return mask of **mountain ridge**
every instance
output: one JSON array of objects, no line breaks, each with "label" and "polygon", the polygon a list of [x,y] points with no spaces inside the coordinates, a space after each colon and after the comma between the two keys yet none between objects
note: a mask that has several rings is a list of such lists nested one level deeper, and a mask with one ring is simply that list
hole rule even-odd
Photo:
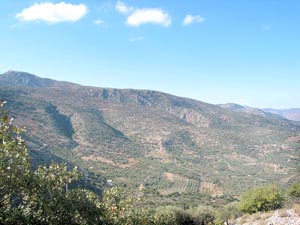
[{"label": "mountain ridge", "polygon": [[[59,81],[48,78],[41,78],[33,74],[25,72],[20,71],[8,70],[8,71],[0,75],[0,86],[5,87],[27,87],[31,88],[54,87],[82,87],[82,85],[70,82],[64,81]],[[279,109],[267,108],[263,108],[261,109],[248,106],[245,106],[234,103],[226,103],[222,104],[216,104],[225,109],[236,111],[241,111],[250,113],[259,114],[270,113],[278,115],[287,119],[296,121],[300,121],[300,109],[298,108]],[[158,92],[162,93],[167,94],[163,92],[144,89],[137,89],[127,88],[119,89],[106,87],[102,89],[108,90],[132,90],[150,92]],[[189,98],[185,98],[188,99],[198,101],[200,100]],[[177,97],[181,97],[170,94],[171,95]],[[84,86],[87,87],[93,87],[91,86]]]},{"label": "mountain ridge", "polygon": [[21,87],[0,87],[0,98],[8,101],[7,107],[12,113],[18,123],[27,127],[27,139],[31,149],[39,149],[56,155],[77,164],[86,171],[106,177],[115,184],[125,186],[127,190],[139,196],[146,196],[151,201],[159,201],[168,202],[173,201],[172,195],[177,194],[178,202],[189,200],[194,202],[206,193],[216,196],[226,195],[237,195],[250,187],[268,182],[277,182],[284,185],[299,178],[298,170],[300,137],[300,127],[298,123],[267,113],[263,116],[251,113],[237,112],[214,105],[191,99],[183,98],[160,92],[145,90],[104,88],[80,86],[52,86],[27,88]]},{"label": "mountain ridge", "polygon": [[273,113],[273,116],[277,115],[286,119],[294,121],[300,121],[300,109],[298,108],[281,109],[263,108],[261,109],[247,106],[243,106],[235,103],[227,103],[225,104],[217,104],[221,107],[225,109],[227,109],[238,112],[251,113],[259,115],[267,116],[267,115],[271,116]]},{"label": "mountain ridge", "polygon": [[61,87],[65,86],[68,87],[75,86],[73,87],[80,86],[81,85],[73,83],[64,81],[57,81],[52,79],[46,78],[41,78],[35,75],[30,73],[11,70],[8,71],[2,74],[0,74],[0,86],[5,87],[25,87],[32,88],[53,87]]},{"label": "mountain ridge", "polygon": [[290,120],[296,121],[300,121],[300,108],[281,109],[277,109],[265,108],[266,109],[262,109],[266,112],[267,112],[279,115]]}]

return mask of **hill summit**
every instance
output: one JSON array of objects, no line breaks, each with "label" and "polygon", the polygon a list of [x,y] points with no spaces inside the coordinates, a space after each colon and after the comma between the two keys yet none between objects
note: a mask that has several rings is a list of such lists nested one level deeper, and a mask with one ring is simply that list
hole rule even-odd
[{"label": "hill summit", "polygon": [[60,81],[56,81],[51,79],[43,78],[41,78],[35,75],[29,73],[10,70],[1,75],[0,76],[0,86],[19,87],[41,88],[44,87],[63,87],[68,86],[66,87],[74,86],[78,86],[78,85],[67,82]]}]

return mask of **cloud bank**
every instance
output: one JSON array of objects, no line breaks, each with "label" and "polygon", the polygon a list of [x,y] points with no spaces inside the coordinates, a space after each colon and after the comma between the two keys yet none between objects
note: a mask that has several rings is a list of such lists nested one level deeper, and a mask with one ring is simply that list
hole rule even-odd
[{"label": "cloud bank", "polygon": [[204,18],[199,15],[194,16],[192,15],[186,15],[184,19],[183,24],[184,25],[186,26],[191,24],[194,23],[200,23],[204,22],[205,18]]},{"label": "cloud bank", "polygon": [[41,4],[36,3],[30,7],[29,8],[25,8],[22,12],[17,14],[16,16],[19,20],[24,21],[34,21],[38,22],[39,21],[51,23],[68,22],[75,22],[79,20],[86,15],[88,9],[84,4],[74,5],[62,2],[56,4],[47,2],[48,3],[39,3]]}]

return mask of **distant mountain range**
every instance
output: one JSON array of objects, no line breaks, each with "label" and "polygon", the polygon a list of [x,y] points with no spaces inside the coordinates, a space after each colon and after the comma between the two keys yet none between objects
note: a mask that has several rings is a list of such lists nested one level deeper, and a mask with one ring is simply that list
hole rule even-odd
[{"label": "distant mountain range", "polygon": [[299,108],[285,109],[272,109],[268,108],[266,109],[262,109],[266,112],[267,112],[279,115],[287,119],[296,121],[300,121],[300,110]]},{"label": "distant mountain range", "polygon": [[272,109],[270,108],[260,109],[247,106],[243,106],[233,103],[229,103],[225,104],[219,104],[220,107],[234,111],[238,112],[251,113],[263,116],[272,116],[271,114],[279,115],[280,116],[289,120],[298,121],[300,121],[300,108],[284,109]]},{"label": "distant mountain range", "polygon": [[235,196],[250,187],[270,182],[275,182],[283,185],[299,179],[300,123],[263,110],[232,104],[227,104],[219,106],[155,91],[90,87],[42,78],[27,73],[10,71],[0,76],[0,98],[7,101],[6,108],[15,118],[16,123],[27,126],[26,138],[35,162],[47,162],[51,159],[56,160],[65,160],[80,167],[86,179],[98,186],[104,185],[102,177],[109,180],[109,185],[122,185],[126,190],[138,196],[144,196],[149,204],[190,202],[203,200],[205,195],[219,196],[223,202],[225,196]]}]

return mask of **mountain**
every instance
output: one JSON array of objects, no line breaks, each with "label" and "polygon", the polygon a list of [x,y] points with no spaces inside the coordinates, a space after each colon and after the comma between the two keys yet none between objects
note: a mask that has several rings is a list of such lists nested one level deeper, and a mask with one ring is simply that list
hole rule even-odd
[{"label": "mountain", "polygon": [[[137,196],[146,198],[147,204],[178,204],[198,202],[206,199],[208,194],[222,202],[229,196],[236,196],[250,187],[270,182],[275,182],[283,185],[299,179],[300,124],[269,113],[247,113],[244,109],[236,111],[196,100],[178,97],[158,91],[88,87],[62,82],[39,78],[34,75],[31,80],[27,73],[16,72],[0,86],[0,98],[7,101],[6,108],[14,116],[16,123],[27,127],[26,140],[31,150],[41,153],[47,153],[79,166],[84,173],[85,178],[99,186],[98,177],[104,177],[108,181],[107,185],[122,185],[125,190]],[[5,74],[0,76],[1,81],[8,76]]]},{"label": "mountain", "polygon": [[238,104],[232,103],[229,103],[225,104],[218,104],[218,106],[222,107],[222,108],[231,110],[236,112],[240,112],[254,114],[264,116],[273,116],[269,114],[271,113],[266,112],[263,110],[256,108],[245,106],[240,105]]},{"label": "mountain", "polygon": [[296,121],[300,121],[300,109],[298,108],[287,109],[283,109],[277,110],[279,109],[272,109],[268,108],[266,109],[262,109],[266,112],[267,112],[279,115],[290,120]]},{"label": "mountain", "polygon": [[242,106],[234,103],[229,103],[225,104],[219,104],[219,106],[225,109],[228,109],[237,112],[250,113],[258,115],[270,117],[271,116],[279,116],[289,120],[296,121],[300,121],[300,110],[299,108],[285,109],[276,109],[268,108],[262,109],[254,108],[246,106]]},{"label": "mountain", "polygon": [[269,112],[262,109],[250,107],[248,106],[243,106],[238,104],[232,103],[229,103],[225,104],[218,104],[218,106],[222,107],[222,108],[237,112],[241,112],[241,113],[258,115],[264,117],[269,118],[280,119],[278,120],[283,119],[280,117],[286,118],[281,115],[276,114],[270,111]]},{"label": "mountain", "polygon": [[32,74],[23,72],[14,71],[10,70],[0,76],[0,87],[28,87],[33,88],[33,87],[37,88],[48,87],[67,87],[78,86],[77,84],[61,81],[57,81],[45,78],[41,78]]}]

